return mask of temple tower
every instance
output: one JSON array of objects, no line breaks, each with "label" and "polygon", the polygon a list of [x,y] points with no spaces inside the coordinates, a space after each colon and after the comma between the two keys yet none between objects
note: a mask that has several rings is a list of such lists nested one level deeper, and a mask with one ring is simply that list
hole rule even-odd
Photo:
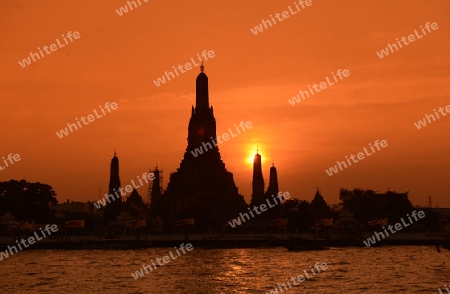
[{"label": "temple tower", "polygon": [[253,168],[252,191],[251,202],[250,206],[252,207],[255,205],[259,206],[261,204],[265,202],[264,187],[264,182],[262,170],[262,163],[261,156],[258,152],[258,148],[257,147],[257,152],[254,157]]},{"label": "temple tower", "polygon": [[[119,189],[121,186],[119,174],[119,160],[117,156],[116,151],[114,151],[114,156],[111,160],[110,169],[110,177],[108,194],[114,194],[115,191],[119,191]],[[119,200],[122,201],[122,199]]]},{"label": "temple tower", "polygon": [[123,200],[120,191],[121,186],[119,174],[119,160],[117,156],[116,151],[114,151],[114,156],[111,160],[110,169],[110,177],[108,195],[114,195],[114,201],[110,197],[110,202],[106,202],[104,214],[104,218],[108,221],[113,221],[119,215],[122,210],[123,206]]},{"label": "temple tower", "polygon": [[277,171],[273,163],[272,166],[270,169],[270,177],[269,184],[268,188],[266,192],[266,198],[269,197],[273,196],[271,195],[277,196],[279,191],[278,184]]},{"label": "temple tower", "polygon": [[229,219],[234,218],[241,212],[246,210],[247,206],[243,197],[238,191],[233,178],[233,174],[227,171],[220,155],[216,140],[216,122],[213,111],[213,107],[209,105],[208,78],[204,71],[203,63],[196,81],[196,105],[192,107],[188,130],[187,147],[179,167],[176,172],[172,173],[164,197],[167,202],[167,216],[166,221],[169,226],[178,220],[186,218],[195,218],[195,224],[197,231],[221,228]]}]

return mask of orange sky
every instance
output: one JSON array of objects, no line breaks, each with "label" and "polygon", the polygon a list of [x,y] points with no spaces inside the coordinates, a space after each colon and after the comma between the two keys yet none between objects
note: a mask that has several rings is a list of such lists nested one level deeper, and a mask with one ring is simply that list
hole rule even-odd
[{"label": "orange sky", "polygon": [[[195,102],[195,79],[199,72],[198,66],[157,88],[152,81],[173,67],[187,62],[204,50],[214,50],[215,57],[205,62],[205,71],[209,78],[210,104],[214,106],[218,135],[241,121],[251,121],[254,128],[218,146],[226,166],[233,173],[240,192],[250,201],[252,171],[247,159],[258,142],[264,161],[264,175],[267,188],[270,163],[273,158],[278,169],[280,188],[297,198],[311,200],[318,185],[328,203],[338,203],[338,189],[360,187],[383,192],[387,190],[409,191],[413,204],[426,205],[430,194],[434,205],[450,206],[449,192],[450,141],[447,136],[450,125],[450,114],[419,130],[412,124],[438,108],[449,105],[450,28],[449,2],[445,0],[416,1],[362,1],[358,0],[314,1],[311,6],[255,36],[250,30],[272,14],[284,12],[295,1],[149,1],[120,17],[115,10],[127,3],[123,0],[97,1],[17,1],[0,1],[0,36],[2,41],[0,60],[0,124],[1,132],[0,157],[6,157],[9,153],[20,154],[22,160],[0,171],[0,181],[19,179],[43,182],[53,186],[60,202],[67,199],[84,201],[97,199],[99,187],[107,192],[110,160],[116,146],[120,162],[120,174],[123,187],[157,163],[164,171],[164,185],[179,165],[185,150],[190,109]],[[349,69],[351,76],[292,107],[287,100],[314,83],[320,83],[338,69]],[[359,152],[377,139],[388,141],[388,147],[330,177],[324,171],[346,157]],[[375,54],[397,38],[410,35],[428,22],[437,22],[440,28],[382,59]],[[49,46],[69,31],[78,31],[82,37],[23,68],[17,63],[39,47]],[[108,102],[117,102],[119,108],[61,139],[55,133]]]}]

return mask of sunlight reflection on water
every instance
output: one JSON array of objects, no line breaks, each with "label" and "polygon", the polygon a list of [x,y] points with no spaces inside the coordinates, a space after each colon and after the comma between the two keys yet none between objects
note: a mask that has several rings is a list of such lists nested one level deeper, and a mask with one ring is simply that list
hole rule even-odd
[{"label": "sunlight reflection on water", "polygon": [[450,267],[445,258],[450,256],[450,251],[443,251],[439,255],[433,247],[381,247],[379,248],[332,248],[326,251],[290,252],[283,248],[243,249],[216,249],[206,250],[197,248],[136,280],[130,275],[141,268],[143,264],[149,264],[151,259],[167,255],[170,248],[123,251],[59,251],[55,250],[23,251],[0,262],[0,293],[7,293],[122,293],[265,293],[275,288],[278,283],[286,283],[286,279],[302,274],[317,262],[328,264],[328,269],[294,287],[283,293],[416,293],[425,292],[438,293],[438,288],[450,282]]}]

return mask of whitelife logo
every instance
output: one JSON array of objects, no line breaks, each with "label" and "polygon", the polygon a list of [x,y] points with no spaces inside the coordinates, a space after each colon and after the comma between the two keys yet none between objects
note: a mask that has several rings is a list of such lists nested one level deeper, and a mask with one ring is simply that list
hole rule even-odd
[{"label": "whitelife logo", "polygon": [[[128,13],[128,8],[129,7],[131,12],[133,10],[132,3],[137,9],[138,5],[137,6],[136,1],[127,1],[127,5],[125,5],[117,10],[116,11],[119,16],[121,16],[126,13]],[[139,4],[140,7],[142,5],[141,0],[138,0],[137,1]],[[145,4],[146,3],[150,0],[142,0]],[[128,5],[128,7],[126,6]]]},{"label": "whitelife logo", "polygon": [[[125,196],[126,195],[123,191],[122,187],[119,187],[118,190],[114,189],[113,190],[114,195],[112,194],[108,194],[110,195],[105,194],[105,197],[104,197],[96,202],[98,203],[93,202],[94,206],[99,210],[102,206],[105,207],[107,203],[106,204],[106,200],[109,204],[110,202],[121,198],[121,196]],[[137,178],[139,181],[140,185],[136,185],[133,179],[132,182],[131,180],[132,185],[128,185],[124,188],[127,193],[131,193],[133,190],[133,186],[135,190],[144,185],[139,176]],[[154,173],[149,173],[145,172],[142,176],[142,178],[145,182],[147,184],[149,183],[148,180],[154,181],[155,177]],[[114,198],[115,194],[116,198]]]},{"label": "whitelife logo", "polygon": [[289,289],[292,289],[292,286],[289,281],[290,281],[296,286],[305,281],[305,276],[307,280],[316,276],[316,271],[321,274],[321,270],[324,271],[328,269],[328,265],[325,263],[320,264],[317,262],[316,261],[314,268],[310,266],[311,273],[314,274],[310,276],[306,270],[303,271],[305,275],[299,275],[298,277],[293,277],[286,279],[286,284],[282,283],[278,284],[275,290],[271,290],[265,293],[268,294],[279,294],[278,289],[282,294],[283,290],[283,286],[285,291],[287,291],[289,285]]},{"label": "whitelife logo", "polygon": [[[209,56],[211,59],[215,57],[215,54],[213,50],[208,51],[204,50],[201,55],[203,58],[203,60],[197,52],[197,56],[200,63],[196,63],[194,59],[195,58],[191,58],[192,64],[191,63],[187,62],[184,66],[184,68],[183,69],[183,65],[179,64],[177,68],[179,69],[181,73],[185,73],[187,71],[192,69],[192,65],[193,63],[194,67],[201,65],[201,71],[203,71],[203,61],[207,61]],[[169,72],[165,71],[163,76],[153,81],[156,86],[158,87],[162,84],[166,84],[166,76],[167,78],[167,82],[176,77],[174,75],[179,76],[177,69],[173,65],[174,72],[169,71]]]},{"label": "whitelife logo", "polygon": [[[389,235],[387,231],[383,225],[382,229],[383,229],[386,236],[381,232],[380,233],[376,232],[374,233],[373,237],[367,239],[367,241],[363,241],[364,244],[368,247],[375,244],[376,243],[375,236],[380,242],[380,236],[382,236],[384,240],[386,237],[390,236]],[[421,210],[417,213],[415,209],[411,214],[415,221],[418,221],[417,216],[421,219],[425,217],[425,212]],[[395,230],[393,230],[393,226],[389,225],[388,228],[392,234],[393,234],[402,229],[402,225],[400,223],[396,223],[394,227],[395,227]],[[402,217],[401,220],[403,224],[405,228],[406,227],[412,224],[413,222],[409,214],[407,214],[407,216],[410,222],[409,224],[406,224]]]},{"label": "whitelife logo", "polygon": [[[69,136],[69,129],[71,133],[75,131],[73,130],[78,130],[78,127],[81,128],[83,127],[76,117],[76,122],[78,126],[74,123],[72,124],[68,123],[66,128],[61,130],[55,134],[61,139],[65,136]],[[87,125],[91,122],[95,121],[95,118],[93,114],[89,114],[87,117],[87,123],[86,121],[86,117],[83,116],[79,119],[85,124],[83,125]],[[105,107],[108,111],[108,113],[110,113],[112,108],[112,110],[116,110],[118,106],[116,102],[112,102],[110,105],[110,102],[105,102]],[[101,105],[99,106],[103,114],[104,115],[99,115],[96,110],[94,110],[94,114],[95,114],[97,118],[99,118],[106,114],[104,109]]]},{"label": "whitelife logo", "polygon": [[[152,258],[152,261],[151,259],[152,265],[147,265],[143,264],[142,268],[138,271],[135,272],[135,274],[131,274],[134,279],[136,280],[140,277],[144,277],[144,269],[146,274],[149,274],[148,270],[152,271],[157,269],[157,267],[155,263]],[[168,255],[167,255],[162,258],[156,258],[156,262],[159,266],[163,266],[163,265],[168,263],[171,261]],[[182,242],[179,249],[184,253],[182,254],[186,254],[186,249],[187,251],[191,251],[193,250],[193,246],[191,243],[187,243],[185,246]],[[178,247],[174,247],[176,250],[177,256],[173,256],[172,251],[169,251],[169,254],[173,261],[174,260],[178,258],[182,256],[181,255],[177,248]],[[161,259],[163,262],[165,263],[161,263]]]},{"label": "whitelife logo", "polygon": [[[210,136],[211,142],[212,143],[206,142],[207,143],[203,142],[202,143],[203,146],[200,146],[200,148],[195,148],[195,150],[191,152],[194,157],[196,157],[201,154],[203,154],[203,147],[205,150],[205,152],[212,149],[218,145],[223,143],[221,140],[220,142],[221,136],[216,136],[216,141],[211,137]],[[252,128],[252,123],[249,121],[245,122],[245,128],[244,125],[244,121],[240,121],[240,126],[244,132],[248,129]],[[230,139],[228,133],[224,133],[222,136],[223,140],[226,141]],[[238,136],[234,134],[231,130],[231,128],[227,129],[231,135],[231,137],[235,137]],[[240,134],[239,128],[238,128],[235,123],[234,125],[238,134]],[[210,144],[213,143],[214,147]],[[217,140],[217,145],[216,143]]]},{"label": "whitelife logo", "polygon": [[[430,115],[426,114],[424,119],[422,120],[420,120],[416,123],[414,123],[417,129],[421,129],[421,128],[426,126],[427,124],[426,120],[427,122],[427,119],[429,124],[431,124],[432,121],[429,119],[432,118],[434,122],[436,119],[434,115],[432,114]],[[438,109],[440,113],[444,116],[448,113],[450,113],[450,105],[447,105],[445,108],[446,113],[445,111],[444,113],[444,108],[441,107]],[[440,117],[436,109],[433,109],[434,112],[438,119],[440,119]]]},{"label": "whitelife logo", "polygon": [[[292,15],[292,16],[296,14],[301,11],[300,7],[298,6],[299,4],[301,6],[303,10],[312,5],[312,0],[308,0],[304,1],[303,0],[299,0],[297,5],[297,2],[294,2],[297,12],[294,11],[291,7],[292,6],[288,6],[289,10],[289,12],[284,10],[281,14],[276,12],[275,16],[280,22]],[[272,26],[273,21],[273,25],[277,24],[277,23],[272,15],[270,15],[272,21],[268,20],[263,19],[260,25],[259,26],[255,26],[254,29],[250,29],[253,34],[256,35],[263,32],[263,24],[266,30],[267,29]],[[282,17],[284,18],[280,18],[280,14]],[[267,24],[271,25],[268,27]]]},{"label": "whitelife logo", "polygon": [[[421,35],[415,29],[414,32],[416,34],[410,34],[407,38],[409,42],[409,44],[406,40],[406,37],[402,36],[401,41],[402,41],[404,45],[408,45],[416,40],[416,36],[418,40],[419,39],[423,37],[423,36],[428,34],[426,32],[424,29],[421,24],[420,28],[421,28],[424,35]],[[397,52],[399,49],[395,43],[393,44],[388,43],[387,47],[376,53],[380,58],[380,59],[384,57],[389,55],[389,48],[391,51],[391,53],[394,53],[393,47]],[[434,21],[430,26],[430,22],[425,23],[425,27],[429,33],[431,32],[430,27],[434,30],[438,30],[438,24]],[[397,43],[400,48],[403,48],[401,42],[396,38]]]},{"label": "whitelife logo", "polygon": [[[338,171],[338,166],[341,171],[343,170],[342,165],[346,168],[347,168],[347,163],[346,165],[345,161],[341,162],[337,161],[337,165],[336,165],[328,170],[325,170],[328,175],[331,176],[334,174],[337,174],[339,170]],[[384,148],[388,146],[387,141],[382,139],[379,143],[379,140],[375,140],[374,146],[379,150],[377,151],[381,150],[380,146]],[[376,152],[373,146],[372,146],[370,142],[369,145],[373,153],[368,152],[365,146],[363,149],[365,151],[366,156],[370,156]],[[356,156],[359,160],[361,160],[365,158],[365,156],[363,152],[359,152]],[[352,159],[353,163],[357,163],[359,161],[355,159],[355,155],[351,153],[350,158]],[[350,167],[352,164],[348,156],[345,156],[345,157]]]},{"label": "whitelife logo", "polygon": [[[28,239],[21,239],[20,243],[26,248],[35,243],[36,242],[36,238],[38,242],[39,241],[48,236],[44,232],[45,229],[49,237],[52,233],[56,233],[58,231],[58,227],[55,223],[51,225],[47,224],[44,230],[40,227],[40,232],[42,236],[42,238],[39,237],[36,230],[34,233],[35,238],[31,236],[28,237]],[[7,247],[7,248],[4,252],[0,250],[0,261],[7,258],[11,255],[11,256],[15,254],[11,250],[14,249],[16,254],[17,253],[23,249],[20,244],[18,240],[16,240],[17,245],[20,249],[18,250],[15,245],[11,245]],[[26,241],[28,241],[28,245],[27,246]],[[9,254],[8,252],[9,249]]]},{"label": "whitelife logo", "polygon": [[[271,206],[270,199],[266,198],[266,203],[269,205],[263,204],[259,205],[259,208],[262,212],[258,211],[258,207],[256,205],[253,207],[253,211],[258,214],[258,215],[267,210],[267,208],[271,208],[276,206],[276,205],[281,203],[283,200],[291,198],[290,197],[290,193],[285,191],[282,195],[282,192],[278,192],[278,194],[276,198],[275,195],[272,195],[273,202],[276,204],[272,205]],[[242,223],[246,221],[244,217],[245,216],[247,217],[247,221],[251,219],[249,215],[246,213],[240,213],[238,218],[232,220],[227,223],[233,228],[237,227],[235,226],[240,226]],[[255,216],[250,208],[248,208],[250,214],[253,219]],[[278,197],[278,202],[277,200]]]},{"label": "whitelife logo", "polygon": [[7,156],[7,158],[6,160],[3,156],[2,158],[5,165],[5,167],[2,167],[1,163],[0,166],[0,171],[5,169],[9,166],[7,160],[9,160],[10,164],[13,165],[15,161],[16,162],[17,162],[21,160],[21,158],[19,154],[15,154],[13,155],[12,153]]},{"label": "whitelife logo", "polygon": [[[40,51],[41,56],[37,53],[30,52],[30,53],[28,58],[18,62],[21,67],[23,68],[26,66],[31,64],[31,57],[33,60],[33,62],[36,62],[35,56],[36,57],[38,61],[40,58],[45,56],[40,48],[41,47],[38,47],[39,53]],[[48,55],[57,50],[58,48],[56,44],[52,44],[48,47],[43,45],[43,49],[47,54]],[[66,35],[66,36],[71,42],[75,41],[72,39],[78,39],[81,37],[78,31],[76,31],[72,34],[71,30]],[[61,48],[68,44],[69,44],[64,36],[65,35],[62,35],[65,45],[61,44],[60,39],[56,39],[57,45],[58,43],[59,48]],[[49,47],[51,51],[48,50]]]},{"label": "whitelife logo", "polygon": [[[321,82],[318,84],[314,83],[312,87],[309,84],[308,87],[311,94],[312,95],[314,95],[314,92],[318,93],[322,90],[326,89],[328,86],[332,86],[333,85],[339,81],[343,80],[344,77],[349,77],[350,73],[348,69],[343,70],[339,69],[336,74],[336,75],[332,71],[332,75],[335,82],[331,82],[329,78],[327,76],[325,79],[327,83],[323,82]],[[300,103],[301,101],[306,99],[305,96],[310,97],[309,93],[306,91],[301,91],[300,89],[299,94],[298,94],[292,98],[287,100],[293,107],[296,103]],[[335,75],[339,76],[340,80],[339,80],[335,77],[337,76]],[[300,95],[302,96],[302,100],[300,99]],[[319,86],[321,90],[318,89]],[[314,88],[315,92],[313,91]]]}]

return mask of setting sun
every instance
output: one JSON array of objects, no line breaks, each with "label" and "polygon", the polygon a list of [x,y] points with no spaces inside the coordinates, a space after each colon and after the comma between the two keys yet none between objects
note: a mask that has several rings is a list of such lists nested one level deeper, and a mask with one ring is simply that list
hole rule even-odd
[{"label": "setting sun", "polygon": [[250,148],[248,152],[249,154],[247,157],[246,163],[250,166],[253,167],[254,158],[257,153],[259,153],[261,156],[261,162],[263,166],[264,164],[266,159],[264,154],[259,148],[253,147],[251,148]]}]

